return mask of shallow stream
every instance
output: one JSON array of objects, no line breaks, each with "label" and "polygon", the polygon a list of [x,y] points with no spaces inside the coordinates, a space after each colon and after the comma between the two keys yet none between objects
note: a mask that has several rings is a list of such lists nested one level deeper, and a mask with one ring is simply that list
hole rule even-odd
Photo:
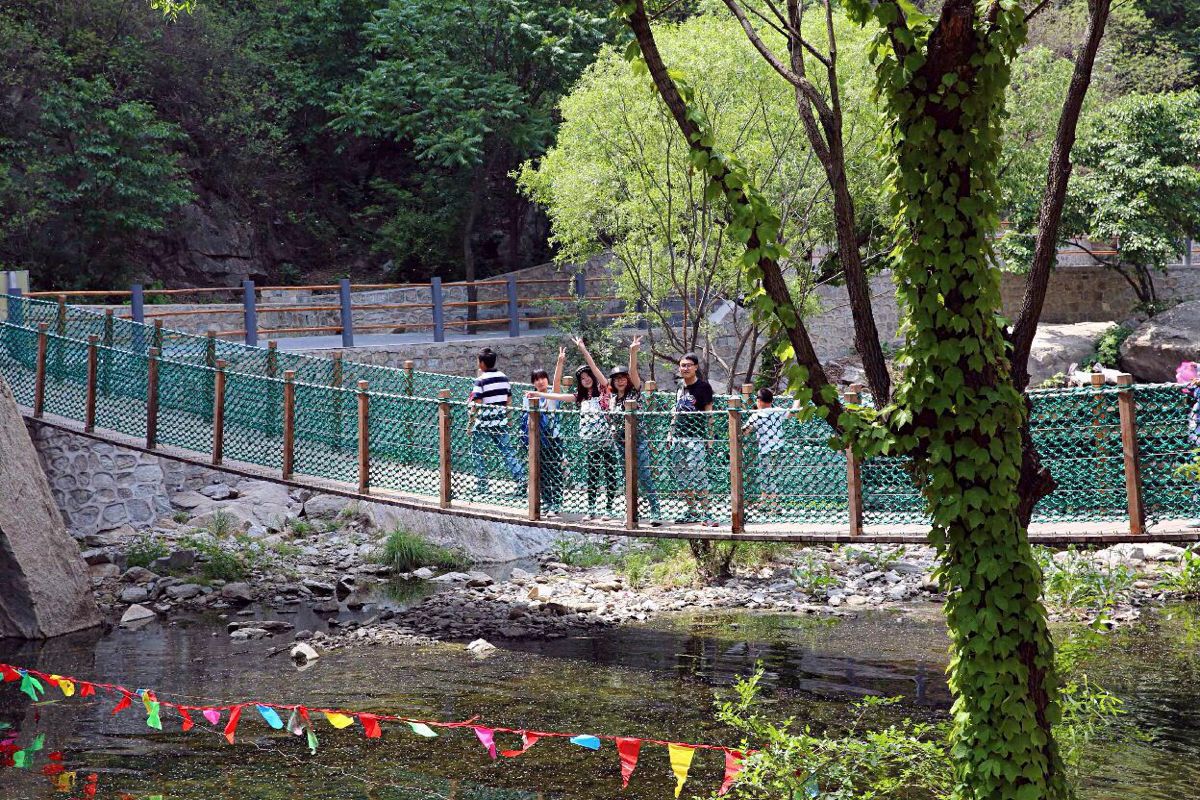
[{"label": "shallow stream", "polygon": [[[286,639],[233,643],[218,619],[192,619],[29,644],[0,640],[0,661],[83,678],[154,688],[162,697],[180,702],[222,704],[252,699],[395,713],[428,719],[459,720],[478,715],[491,725],[736,745],[736,737],[713,721],[713,699],[760,661],[766,670],[768,713],[823,725],[845,721],[848,703],[867,693],[904,697],[900,712],[922,720],[943,715],[950,701],[944,678],[946,638],[936,607],[864,614],[855,619],[743,615],[697,616],[610,631],[586,638],[514,643],[482,660],[452,645],[330,652],[301,672],[284,655],[265,656]],[[0,768],[0,798],[18,800],[62,798],[42,771],[51,752],[62,752],[65,769],[98,774],[96,797],[179,800],[310,798],[320,800],[407,798],[671,798],[674,785],[665,749],[647,745],[628,790],[621,791],[617,754],[609,742],[596,754],[560,741],[542,741],[521,757],[492,762],[468,729],[427,740],[388,725],[381,740],[366,740],[358,726],[338,731],[319,721],[320,747],[312,757],[301,740],[270,729],[248,708],[233,747],[201,720],[190,733],[179,733],[179,718],[164,712],[164,733],[148,730],[138,707],[113,717],[110,697],[63,699],[55,689],[36,707],[8,683],[0,691],[0,742],[14,735],[20,747],[44,733],[45,745],[27,769]],[[1124,699],[1137,740],[1099,749],[1090,757],[1081,796],[1090,800],[1177,800],[1200,797],[1200,607],[1181,606],[1153,615],[1137,627],[1109,636],[1084,659],[1089,675]],[[709,796],[720,784],[722,764],[718,755],[699,753],[684,795]],[[500,741],[501,749],[518,746],[515,737]]]}]

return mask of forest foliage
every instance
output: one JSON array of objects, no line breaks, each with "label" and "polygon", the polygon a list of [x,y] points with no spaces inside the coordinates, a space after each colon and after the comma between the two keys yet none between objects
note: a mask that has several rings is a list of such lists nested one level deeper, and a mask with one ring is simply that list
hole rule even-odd
[{"label": "forest foliage", "polygon": [[[586,219],[548,203],[556,231],[534,201],[550,197],[549,171],[534,191],[532,170],[561,134],[571,136],[556,161],[561,174],[608,146],[608,154],[572,180],[614,174],[624,157],[581,122],[585,104],[598,102],[597,78],[621,66],[607,53],[569,99],[563,100],[615,33],[601,0],[296,0],[289,2],[206,0],[165,16],[163,4],[100,0],[13,0],[0,6],[0,43],[6,56],[0,88],[0,265],[32,270],[36,285],[60,287],[106,286],[145,272],[197,225],[199,212],[249,225],[268,277],[277,282],[350,273],[402,279],[494,273],[547,260],[558,246],[573,254],[606,243],[609,230],[583,231]],[[1178,92],[1197,86],[1200,69],[1200,10],[1189,0],[1138,0],[1118,6],[1099,60],[1093,115],[1124,94]],[[721,31],[700,21],[712,9],[703,2],[672,6],[672,17],[697,39],[678,43],[681,59],[720,59],[728,109],[716,109],[728,136],[755,137],[762,169],[780,161],[772,192],[795,191],[794,231],[811,242],[825,226],[815,171],[804,172],[807,148],[767,113],[750,127],[754,86],[767,87],[749,58],[732,64],[744,42],[717,42]],[[1049,144],[1048,131],[1085,18],[1083,0],[1061,0],[1040,18],[1014,77],[1008,135],[1013,162],[1001,175],[1014,212],[1037,194]],[[867,242],[873,229],[870,164],[864,157],[857,201]],[[618,85],[605,88],[650,111],[650,98]],[[513,175],[527,162],[532,197],[520,190]],[[856,137],[868,138],[872,124],[864,107]],[[624,210],[650,199],[634,193],[620,201]],[[569,203],[602,202],[603,192],[593,191]],[[615,119],[616,109],[595,108],[605,122]],[[654,116],[638,121],[649,137]],[[646,140],[657,155],[666,140]],[[711,224],[697,242],[720,231]]]}]

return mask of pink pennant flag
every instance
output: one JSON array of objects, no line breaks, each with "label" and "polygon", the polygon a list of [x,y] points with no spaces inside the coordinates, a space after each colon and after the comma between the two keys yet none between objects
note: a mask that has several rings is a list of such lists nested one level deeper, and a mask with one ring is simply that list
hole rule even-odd
[{"label": "pink pennant flag", "polygon": [[537,734],[526,731],[522,731],[522,748],[517,750],[510,750],[502,751],[501,755],[510,758],[520,756],[536,743],[541,737]]},{"label": "pink pennant flag", "polygon": [[494,739],[494,733],[493,729],[478,727],[474,727],[473,729],[478,739],[488,751],[490,758],[497,759],[497,748]]},{"label": "pink pennant flag", "polygon": [[634,738],[623,738],[617,737],[616,742],[621,764],[622,787],[627,788],[631,776],[636,767],[638,761],[642,740]]},{"label": "pink pennant flag", "polygon": [[237,727],[241,712],[241,706],[234,706],[231,710],[228,722],[224,730],[224,736],[230,744],[234,743],[235,732]]},{"label": "pink pennant flag", "polygon": [[727,750],[725,753],[725,763],[724,780],[718,792],[718,796],[723,796],[730,790],[738,774],[743,770],[744,766],[743,762],[744,754],[740,752]]}]

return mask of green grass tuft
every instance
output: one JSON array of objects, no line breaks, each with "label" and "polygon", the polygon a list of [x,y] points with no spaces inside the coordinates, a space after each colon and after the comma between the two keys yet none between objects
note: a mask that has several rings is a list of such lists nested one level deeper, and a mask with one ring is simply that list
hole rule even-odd
[{"label": "green grass tuft", "polygon": [[459,569],[469,566],[470,562],[463,553],[433,544],[417,535],[398,528],[389,534],[381,551],[376,558],[377,562],[389,566],[397,572],[408,572],[423,566],[436,567],[448,569]]}]

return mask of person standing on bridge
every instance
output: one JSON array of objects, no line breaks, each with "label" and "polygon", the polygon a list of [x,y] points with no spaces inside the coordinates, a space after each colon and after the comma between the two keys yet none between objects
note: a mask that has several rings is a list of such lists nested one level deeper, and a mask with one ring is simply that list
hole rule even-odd
[{"label": "person standing on bridge", "polygon": [[[612,517],[615,498],[620,494],[616,446],[613,440],[612,425],[610,414],[614,406],[609,383],[594,361],[582,338],[576,337],[573,341],[579,348],[586,363],[576,370],[575,393],[532,392],[533,396],[561,402],[575,402],[580,410],[578,435],[586,461],[587,493],[587,513],[584,520]],[[602,515],[597,513],[597,501],[602,483],[605,490],[606,512]]]},{"label": "person standing on bridge", "polygon": [[563,449],[557,410],[560,401],[553,398],[553,394],[560,392],[566,355],[565,348],[560,346],[552,384],[549,374],[543,369],[533,370],[530,379],[534,389],[526,393],[523,402],[525,411],[522,424],[522,439],[528,446],[530,403],[531,398],[540,398],[538,417],[541,467],[539,477],[539,490],[545,518],[555,518],[561,513],[564,490],[563,471]]},{"label": "person standing on bridge", "polygon": [[[614,394],[613,411],[613,431],[619,463],[625,461],[625,442],[622,412],[626,401],[641,402],[641,380],[638,370],[638,356],[642,336],[636,335],[629,346],[628,367],[617,366],[609,372],[609,380]],[[657,527],[662,524],[660,507],[651,471],[651,457],[646,438],[639,436],[636,444],[637,473],[642,495],[647,499],[651,512],[650,527]]]},{"label": "person standing on bridge", "polygon": [[710,420],[704,412],[712,411],[714,395],[712,387],[701,375],[698,356],[688,352],[679,359],[680,386],[677,391],[675,407],[672,417],[671,443],[673,448],[676,479],[683,494],[687,511],[674,521],[679,524],[699,523],[705,527],[718,527],[712,518],[709,497],[709,478],[707,468],[708,443],[711,439]]},{"label": "person standing on bridge", "polygon": [[470,396],[468,427],[475,467],[477,495],[489,494],[488,475],[484,452],[490,446],[498,451],[516,486],[510,496],[515,497],[525,496],[527,479],[524,466],[514,453],[508,430],[508,414],[507,407],[511,405],[511,384],[506,374],[496,369],[497,354],[490,348],[485,348],[478,352],[478,375],[474,383]]}]

